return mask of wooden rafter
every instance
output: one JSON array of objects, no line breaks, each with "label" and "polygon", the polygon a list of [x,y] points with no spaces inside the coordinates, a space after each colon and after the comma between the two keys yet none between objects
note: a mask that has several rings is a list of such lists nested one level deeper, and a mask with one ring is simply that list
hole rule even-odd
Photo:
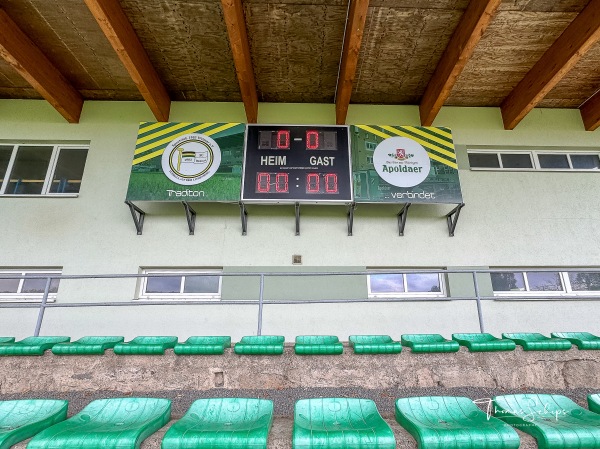
[{"label": "wooden rafter", "polygon": [[258,99],[253,67],[251,59],[244,13],[241,0],[221,0],[223,14],[227,29],[240,89],[248,123],[256,123],[258,114]]},{"label": "wooden rafter", "polygon": [[580,114],[581,114],[585,129],[589,131],[592,131],[596,129],[600,126],[600,92],[597,93],[584,103],[580,108]]},{"label": "wooden rafter", "polygon": [[44,54],[12,20],[4,10],[0,8],[0,55],[45,99],[70,123],[78,123],[83,105],[84,100],[80,94],[48,59]]},{"label": "wooden rafter", "polygon": [[121,6],[118,0],[85,0],[86,4],[114,49],[151,110],[158,121],[168,121],[171,103],[168,92],[151,62],[136,33]]},{"label": "wooden rafter", "polygon": [[426,89],[419,106],[421,122],[422,126],[431,126],[435,118],[449,95],[459,76],[473,53],[485,30],[491,21],[502,0],[471,0],[446,48]]},{"label": "wooden rafter", "polygon": [[600,37],[600,0],[591,0],[588,4],[537,62],[501,104],[501,110],[505,129],[514,129],[521,120],[544,98],[581,58],[586,52]]},{"label": "wooden rafter", "polygon": [[345,36],[336,93],[336,123],[341,125],[345,124],[353,86],[366,19],[369,4],[369,0],[351,0],[348,21],[346,25]]}]

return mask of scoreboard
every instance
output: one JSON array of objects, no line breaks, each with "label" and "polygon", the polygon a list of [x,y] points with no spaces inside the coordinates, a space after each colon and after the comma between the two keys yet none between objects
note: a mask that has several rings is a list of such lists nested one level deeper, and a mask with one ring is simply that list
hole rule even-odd
[{"label": "scoreboard", "polygon": [[242,188],[242,201],[273,202],[352,202],[352,186],[348,126],[301,126],[279,125],[247,125]]}]

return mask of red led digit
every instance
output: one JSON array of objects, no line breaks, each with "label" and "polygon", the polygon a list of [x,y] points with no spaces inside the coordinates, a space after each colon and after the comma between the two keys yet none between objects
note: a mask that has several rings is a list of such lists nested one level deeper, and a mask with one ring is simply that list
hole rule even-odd
[{"label": "red led digit", "polygon": [[260,193],[268,193],[270,190],[270,173],[266,173],[262,172],[264,173],[257,173],[257,180],[256,191]]},{"label": "red led digit", "polygon": [[317,173],[309,173],[306,177],[306,192],[309,193],[319,193],[320,187],[320,175]]},{"label": "red led digit", "polygon": [[286,173],[277,173],[276,178],[276,185],[275,183],[276,192],[281,193],[287,193],[289,189],[288,180],[288,174]]},{"label": "red led digit", "polygon": [[314,130],[311,130],[306,132],[306,148],[310,150],[315,150],[319,148],[319,135],[318,131]]},{"label": "red led digit", "polygon": [[278,150],[279,149],[289,149],[290,145],[290,131],[288,130],[281,130],[277,132],[276,142]]},{"label": "red led digit", "polygon": [[338,193],[338,183],[337,174],[333,173],[330,173],[325,175],[325,185],[326,193]]}]

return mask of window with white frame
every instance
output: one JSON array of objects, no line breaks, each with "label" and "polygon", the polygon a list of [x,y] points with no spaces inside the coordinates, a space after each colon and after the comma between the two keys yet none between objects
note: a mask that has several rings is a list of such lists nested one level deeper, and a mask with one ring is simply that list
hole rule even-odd
[{"label": "window with white frame", "polygon": [[412,272],[409,271],[396,273],[391,268],[389,271],[382,269],[382,274],[375,271],[367,276],[368,290],[368,294],[370,298],[400,297],[446,297],[445,278],[443,273],[436,273]]},{"label": "window with white frame", "polygon": [[145,269],[141,272],[150,276],[142,278],[139,299],[151,299],[202,300],[217,300],[221,298],[221,293],[222,271],[213,269],[158,269]]},{"label": "window with white frame", "polygon": [[544,149],[527,151],[511,150],[492,150],[475,149],[467,151],[471,170],[532,170],[555,171],[596,171],[600,170],[600,153],[596,152],[544,150]]},{"label": "window with white frame", "polygon": [[60,195],[77,194],[79,191],[88,151],[87,146],[32,144],[26,144],[12,145],[0,144],[0,195]]},{"label": "window with white frame", "polygon": [[499,271],[490,273],[494,296],[534,296],[542,297],[565,296],[600,295],[600,272],[582,271],[538,271],[532,270],[524,271]]},{"label": "window with white frame", "polygon": [[[59,276],[62,270],[54,269],[2,269],[0,272],[0,301],[6,302],[25,301],[42,301],[48,278],[53,275]],[[60,280],[58,279],[51,279],[49,287],[48,301],[53,302],[56,298]]]}]

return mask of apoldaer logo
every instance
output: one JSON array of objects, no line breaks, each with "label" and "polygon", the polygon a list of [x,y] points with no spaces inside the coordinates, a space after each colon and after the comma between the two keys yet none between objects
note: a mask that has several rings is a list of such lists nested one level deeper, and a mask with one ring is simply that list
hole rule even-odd
[{"label": "apoldaer logo", "polygon": [[181,185],[195,185],[205,181],[214,175],[219,167],[221,160],[221,152],[217,143],[211,138],[205,135],[199,134],[188,134],[179,137],[168,144],[162,156],[162,168],[165,175],[172,181]]},{"label": "apoldaer logo", "polygon": [[430,168],[430,159],[425,149],[418,143],[411,139],[403,137],[391,137],[383,141],[376,147],[373,157],[373,163],[376,170],[380,177],[390,184],[400,187],[410,187],[418,185],[426,179],[429,174]]}]

